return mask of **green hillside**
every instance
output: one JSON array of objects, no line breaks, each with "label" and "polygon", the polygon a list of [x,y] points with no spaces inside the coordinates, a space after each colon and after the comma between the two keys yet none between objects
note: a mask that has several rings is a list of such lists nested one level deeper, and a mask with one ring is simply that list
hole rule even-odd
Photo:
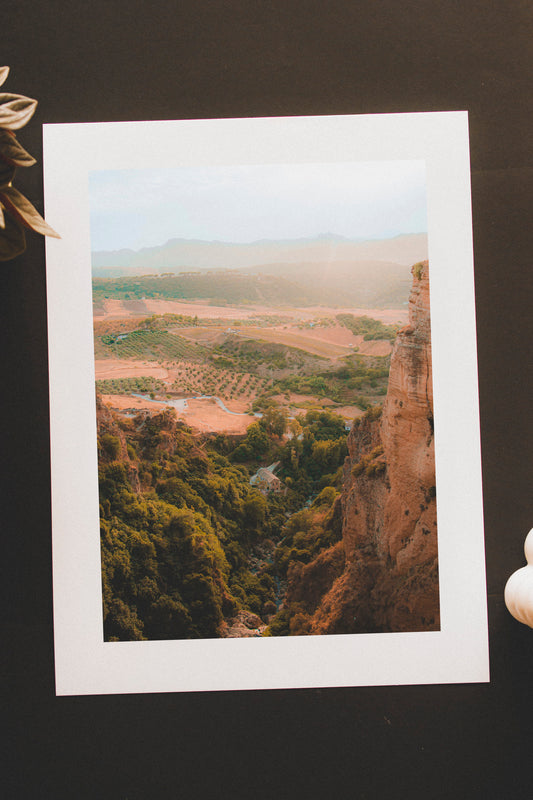
[{"label": "green hillside", "polygon": [[[279,604],[280,575],[285,575],[294,562],[306,563],[341,537],[338,520],[324,518],[337,497],[346,450],[346,433],[343,420],[328,412],[309,413],[297,423],[302,435],[284,443],[281,436],[287,427],[286,415],[273,408],[249,427],[246,437],[198,437],[178,420],[173,409],[128,420],[113,413],[97,397],[100,515],[104,637],[105,641],[153,639],[196,639],[223,636],[223,626],[241,610],[257,614],[265,626]],[[288,492],[265,497],[250,484],[250,478],[259,466],[278,462]],[[302,507],[307,497],[320,491],[321,516],[301,534],[296,520],[289,531],[284,528],[291,513]],[[281,635],[291,632],[289,619],[282,618],[275,631]],[[288,533],[290,537],[276,559],[275,547]]]},{"label": "green hillside", "polygon": [[135,330],[128,333],[114,334],[110,333],[99,337],[95,337],[95,358],[117,358],[126,359],[131,358],[151,360],[183,359],[181,358],[198,359],[204,357],[204,349],[197,345],[186,340],[182,337],[160,330]]},{"label": "green hillside", "polygon": [[167,299],[206,299],[221,305],[258,304],[282,306],[286,305],[303,306],[324,303],[336,304],[340,299],[335,291],[319,290],[288,281],[280,276],[244,274],[232,271],[211,271],[207,273],[190,273],[138,276],[109,279],[93,278],[93,298],[96,305],[101,304],[103,298],[110,298],[132,301],[150,298]]}]

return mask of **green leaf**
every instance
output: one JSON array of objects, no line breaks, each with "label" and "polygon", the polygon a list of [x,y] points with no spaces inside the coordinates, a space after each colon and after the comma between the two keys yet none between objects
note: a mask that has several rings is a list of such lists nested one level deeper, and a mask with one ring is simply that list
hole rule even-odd
[{"label": "green leaf", "polygon": [[6,66],[2,67],[0,67],[0,86],[4,83],[7,78],[9,74],[10,68]]},{"label": "green leaf", "polygon": [[46,222],[28,200],[12,186],[7,186],[0,189],[0,201],[4,206],[15,218],[19,222],[38,233],[56,238],[61,238]]},{"label": "green leaf", "polygon": [[6,93],[0,93],[0,128],[4,128],[10,130],[16,130],[24,126],[34,114],[37,106],[37,101],[21,95]]},{"label": "green leaf", "polygon": [[26,249],[26,242],[24,230],[17,221],[6,215],[4,217],[5,227],[0,228],[0,261],[5,261],[13,258],[21,254]]},{"label": "green leaf", "polygon": [[34,165],[36,161],[20,144],[14,135],[8,131],[0,129],[0,157],[10,164],[17,166],[28,167]]}]

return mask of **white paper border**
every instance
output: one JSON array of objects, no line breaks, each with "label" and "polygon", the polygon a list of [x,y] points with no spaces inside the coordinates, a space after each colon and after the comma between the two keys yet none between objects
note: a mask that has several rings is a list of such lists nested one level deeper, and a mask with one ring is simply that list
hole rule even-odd
[{"label": "white paper border", "polygon": [[[44,125],[45,217],[63,238],[46,240],[47,270],[52,486],[54,611],[56,684],[57,695],[342,686],[482,682],[489,680],[480,457],[468,130],[466,111],[409,114]],[[89,170],[197,165],[390,160],[422,159],[426,161],[437,485],[441,632],[205,640],[107,643],[103,641],[92,319],[88,178]]]}]

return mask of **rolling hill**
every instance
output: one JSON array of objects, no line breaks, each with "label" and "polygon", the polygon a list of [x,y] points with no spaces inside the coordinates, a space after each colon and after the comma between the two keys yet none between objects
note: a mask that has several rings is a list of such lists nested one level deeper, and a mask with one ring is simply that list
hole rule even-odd
[{"label": "rolling hill", "polygon": [[95,297],[102,293],[131,298],[156,297],[188,299],[209,299],[219,303],[305,306],[323,304],[338,306],[350,304],[362,307],[401,307],[406,304],[411,280],[410,265],[427,257],[427,234],[404,235],[385,240],[354,241],[327,234],[315,238],[283,241],[260,241],[249,244],[241,244],[175,239],[162,246],[138,251],[124,250],[109,252],[95,252],[92,256]]}]

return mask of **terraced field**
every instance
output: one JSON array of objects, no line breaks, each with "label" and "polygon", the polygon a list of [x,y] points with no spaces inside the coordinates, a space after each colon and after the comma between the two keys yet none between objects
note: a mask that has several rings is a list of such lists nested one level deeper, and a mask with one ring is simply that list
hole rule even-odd
[{"label": "terraced field", "polygon": [[113,334],[108,334],[95,338],[95,355],[96,359],[105,358],[163,360],[187,359],[194,360],[202,359],[205,354],[204,349],[193,342],[189,341],[178,335],[162,330],[135,330],[127,333]]},{"label": "terraced field", "polygon": [[[338,317],[315,316],[311,319],[295,315],[282,317],[272,314],[262,317],[255,308],[255,318],[222,321],[219,317],[167,315],[132,316],[128,319],[95,319],[95,351],[97,388],[109,404],[118,409],[132,406],[154,410],[160,403],[176,404],[182,397],[189,403],[178,413],[200,430],[228,430],[231,415],[261,413],[273,404],[293,415],[314,408],[333,408],[347,420],[351,420],[365,409],[381,402],[386,390],[392,341],[381,337],[383,324],[346,314],[347,324],[341,324]],[[368,342],[355,325],[364,324],[379,335]],[[226,403],[226,411],[204,400],[193,399],[206,396],[217,398]],[[249,423],[241,419],[240,427]]]},{"label": "terraced field", "polygon": [[156,379],[150,376],[144,376],[140,377],[112,378],[96,380],[96,386],[98,391],[103,394],[129,395],[133,393],[153,393],[166,390],[165,383],[161,380]]}]

